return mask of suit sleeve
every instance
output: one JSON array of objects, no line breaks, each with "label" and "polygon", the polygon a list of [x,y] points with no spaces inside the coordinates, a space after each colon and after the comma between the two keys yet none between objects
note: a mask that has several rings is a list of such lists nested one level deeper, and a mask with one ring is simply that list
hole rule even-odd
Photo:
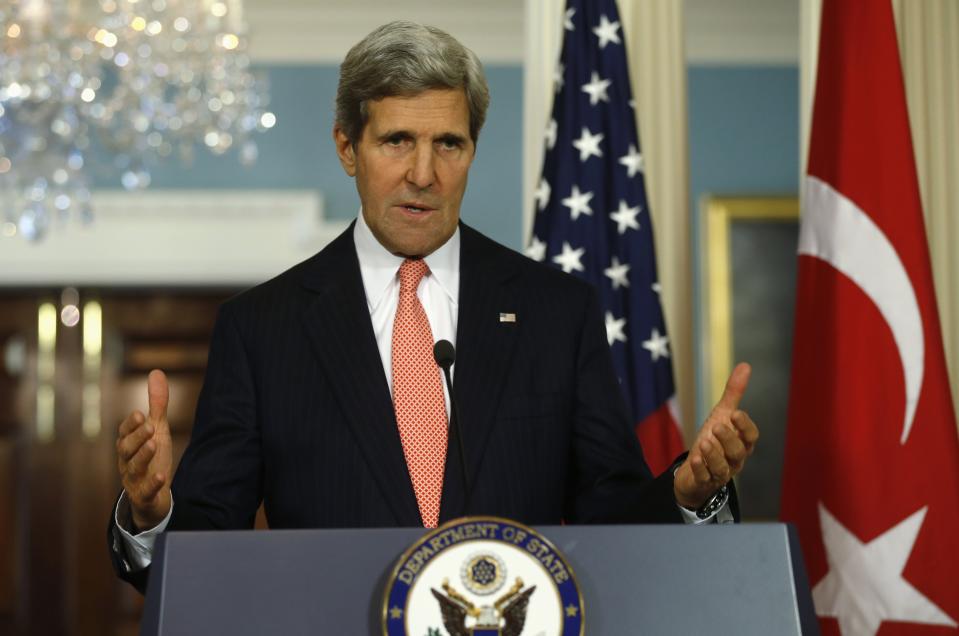
[{"label": "suit sleeve", "polygon": [[682,519],[673,496],[673,474],[671,468],[656,478],[652,475],[643,457],[614,369],[596,293],[590,287],[583,316],[576,356],[575,396],[573,405],[572,478],[566,505],[566,519],[574,523],[681,523]]},{"label": "suit sleeve", "polygon": [[241,336],[238,322],[229,302],[221,307],[213,333],[204,385],[199,397],[191,440],[176,471],[172,487],[175,504],[169,530],[245,529],[253,527],[256,511],[262,498],[262,466],[261,439],[256,404],[256,389],[248,350]]}]

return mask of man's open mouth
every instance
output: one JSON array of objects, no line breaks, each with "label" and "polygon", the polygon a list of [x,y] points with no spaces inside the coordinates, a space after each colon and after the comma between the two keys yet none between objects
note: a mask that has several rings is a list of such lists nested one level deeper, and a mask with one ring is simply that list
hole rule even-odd
[{"label": "man's open mouth", "polygon": [[419,213],[433,210],[434,208],[429,207],[424,205],[411,203],[407,203],[405,204],[400,204],[399,208],[400,207],[404,208],[409,211],[415,213]]}]

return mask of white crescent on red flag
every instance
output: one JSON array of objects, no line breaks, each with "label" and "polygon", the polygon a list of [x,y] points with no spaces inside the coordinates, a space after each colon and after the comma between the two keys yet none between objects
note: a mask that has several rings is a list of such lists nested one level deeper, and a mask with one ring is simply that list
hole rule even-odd
[{"label": "white crescent on red flag", "polygon": [[791,386],[781,516],[798,527],[816,606],[825,634],[955,634],[959,611],[959,444],[944,355],[915,167],[892,9],[889,1],[823,0],[818,71],[799,245],[799,269]]}]

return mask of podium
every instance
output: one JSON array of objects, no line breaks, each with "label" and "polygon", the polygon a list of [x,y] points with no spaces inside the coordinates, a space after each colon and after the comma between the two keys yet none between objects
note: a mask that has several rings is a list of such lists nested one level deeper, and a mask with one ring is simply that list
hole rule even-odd
[{"label": "podium", "polygon": [[[783,523],[697,526],[549,526],[536,528],[564,553],[575,574],[584,599],[585,635],[598,636],[697,634],[724,635],[819,634],[796,531]],[[141,629],[143,636],[194,634],[236,636],[270,634],[294,636],[382,634],[382,596],[386,578],[403,551],[425,533],[421,528],[338,530],[190,532],[164,533],[157,542]],[[523,633],[539,634],[530,624]]]}]

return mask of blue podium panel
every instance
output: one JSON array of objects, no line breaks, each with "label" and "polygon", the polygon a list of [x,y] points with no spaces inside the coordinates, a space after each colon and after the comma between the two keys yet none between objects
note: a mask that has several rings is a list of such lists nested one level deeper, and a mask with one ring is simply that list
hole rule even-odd
[{"label": "blue podium panel", "polygon": [[[593,636],[700,634],[722,635],[819,634],[795,532],[783,524],[706,526],[570,526],[537,528],[565,554],[578,579],[585,603],[586,634]],[[383,583],[401,553],[425,532],[421,529],[363,529],[349,530],[195,532],[168,533],[159,539],[140,633],[149,636],[192,634],[260,635],[381,634]],[[532,624],[523,633],[538,634]]]}]

